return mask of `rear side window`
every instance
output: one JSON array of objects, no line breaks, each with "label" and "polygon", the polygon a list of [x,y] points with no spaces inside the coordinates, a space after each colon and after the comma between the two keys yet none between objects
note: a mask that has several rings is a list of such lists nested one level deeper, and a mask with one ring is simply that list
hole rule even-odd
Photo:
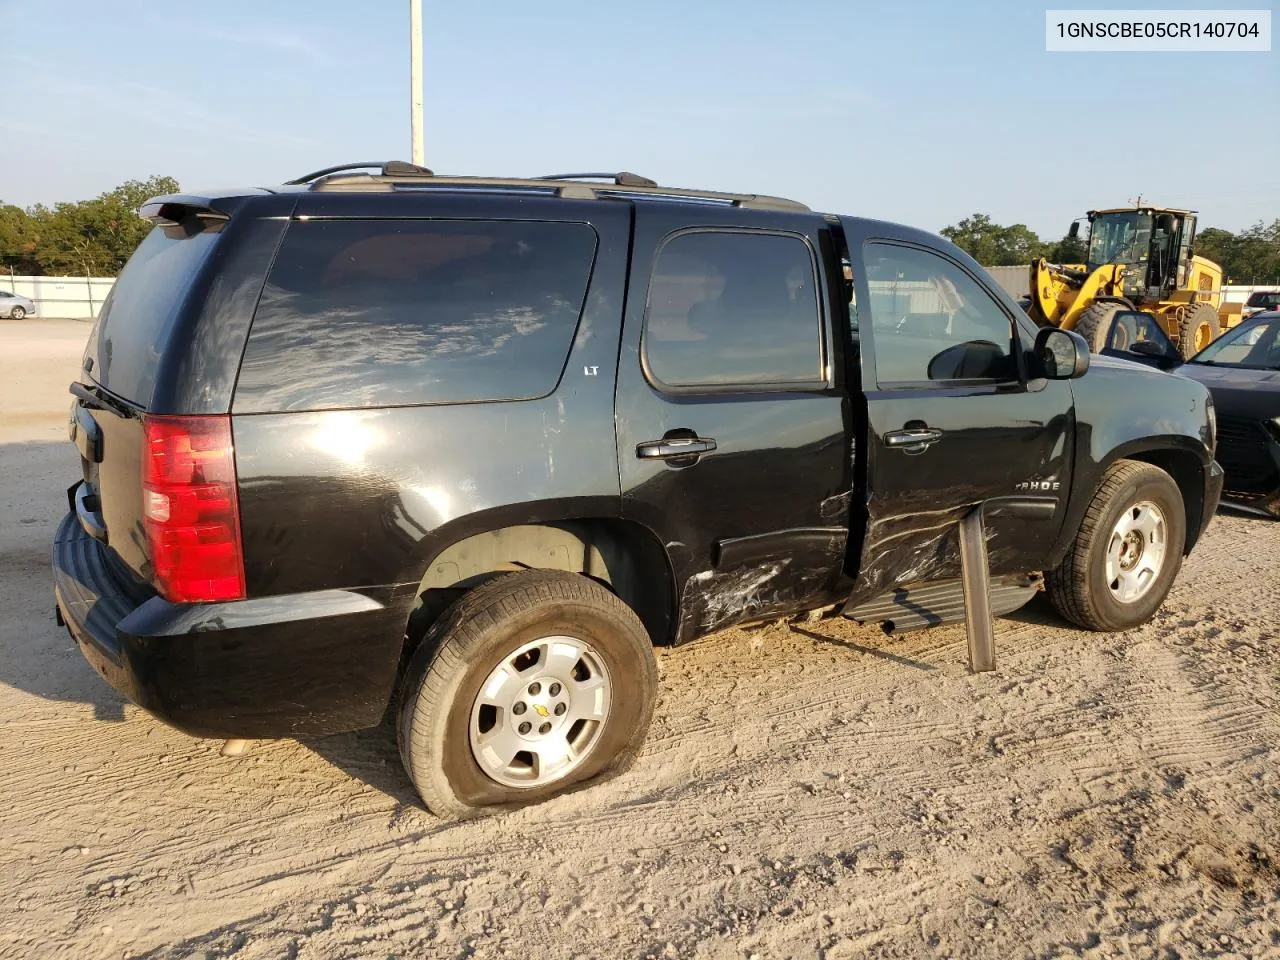
[{"label": "rear side window", "polygon": [[800,236],[741,232],[699,231],[675,235],[664,244],[657,258],[649,288],[643,336],[644,360],[649,378],[664,388],[689,391],[730,388],[763,389],[825,385],[823,342],[814,260],[809,244]]},{"label": "rear side window", "polygon": [[159,363],[173,322],[193,282],[222,234],[208,229],[187,237],[179,230],[166,231],[158,226],[147,235],[126,265],[104,301],[86,354],[96,360],[90,375],[111,392],[146,408],[150,404]]},{"label": "rear side window", "polygon": [[520,221],[305,220],[291,223],[258,304],[241,368],[235,406],[238,411],[274,411],[532,399],[549,394],[559,381],[578,322],[596,250],[595,230],[583,223]]}]

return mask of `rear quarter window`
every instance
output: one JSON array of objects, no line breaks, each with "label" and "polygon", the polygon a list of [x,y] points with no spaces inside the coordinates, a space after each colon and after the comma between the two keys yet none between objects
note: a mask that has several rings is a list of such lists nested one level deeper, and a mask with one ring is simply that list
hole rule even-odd
[{"label": "rear quarter window", "polygon": [[551,392],[560,378],[579,320],[598,241],[589,224],[565,222],[426,220],[305,220],[291,223],[256,310],[241,368],[235,403],[237,413],[535,399]]},{"label": "rear quarter window", "polygon": [[150,405],[157,374],[170,331],[192,285],[221,236],[211,229],[190,235],[157,227],[149,233],[129,260],[104,301],[85,353],[96,360],[90,375],[110,392],[145,407]]}]

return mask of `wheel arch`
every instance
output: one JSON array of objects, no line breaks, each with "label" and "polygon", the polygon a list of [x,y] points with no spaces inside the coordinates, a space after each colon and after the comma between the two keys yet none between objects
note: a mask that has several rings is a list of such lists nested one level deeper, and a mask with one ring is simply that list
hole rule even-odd
[{"label": "wheel arch", "polygon": [[1123,458],[1146,463],[1156,467],[1170,475],[1179,489],[1183,501],[1186,523],[1186,538],[1183,550],[1184,556],[1189,555],[1196,543],[1203,526],[1204,500],[1204,467],[1200,460],[1192,451],[1174,447],[1155,447],[1128,452]]},{"label": "wheel arch", "polygon": [[658,537],[639,523],[615,517],[590,517],[522,522],[498,522],[479,530],[471,529],[438,550],[425,567],[416,590],[416,598],[406,629],[407,647],[412,647],[446,608],[468,590],[502,573],[538,569],[563,570],[592,578],[610,589],[637,614],[656,646],[669,644],[675,638],[677,592],[670,562]]},{"label": "wheel arch", "polygon": [[1083,483],[1072,490],[1069,509],[1059,534],[1058,542],[1046,560],[1046,569],[1056,566],[1067,554],[1082,522],[1090,501],[1101,486],[1110,467],[1121,460],[1129,459],[1150,464],[1169,474],[1177,485],[1183,500],[1186,525],[1186,541],[1184,545],[1184,556],[1191,552],[1203,528],[1205,463],[1190,438],[1177,436],[1137,439],[1115,447],[1103,458],[1089,468]]}]

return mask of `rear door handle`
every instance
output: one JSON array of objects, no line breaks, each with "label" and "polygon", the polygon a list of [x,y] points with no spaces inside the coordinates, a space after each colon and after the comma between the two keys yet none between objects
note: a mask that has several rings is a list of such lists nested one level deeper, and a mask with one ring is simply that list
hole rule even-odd
[{"label": "rear door handle", "polygon": [[636,448],[636,456],[641,459],[656,459],[667,460],[693,457],[716,450],[716,441],[710,438],[688,437],[676,437],[639,443]]},{"label": "rear door handle", "polygon": [[921,427],[895,431],[884,434],[883,439],[887,446],[903,449],[912,452],[922,451],[929,445],[942,438],[943,432],[938,429]]}]

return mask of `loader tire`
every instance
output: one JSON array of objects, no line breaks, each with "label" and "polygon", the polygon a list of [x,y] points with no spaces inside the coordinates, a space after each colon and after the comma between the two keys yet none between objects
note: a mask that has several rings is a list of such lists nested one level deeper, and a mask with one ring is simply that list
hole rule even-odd
[{"label": "loader tire", "polygon": [[1074,331],[1085,339],[1088,344],[1091,353],[1101,353],[1106,346],[1112,318],[1117,312],[1128,308],[1122,303],[1115,301],[1101,301],[1091,304],[1077,316]]},{"label": "loader tire", "polygon": [[1189,358],[1209,344],[1221,334],[1218,315],[1210,305],[1201,303],[1190,306],[1182,317],[1179,327],[1179,351],[1184,359]]}]

